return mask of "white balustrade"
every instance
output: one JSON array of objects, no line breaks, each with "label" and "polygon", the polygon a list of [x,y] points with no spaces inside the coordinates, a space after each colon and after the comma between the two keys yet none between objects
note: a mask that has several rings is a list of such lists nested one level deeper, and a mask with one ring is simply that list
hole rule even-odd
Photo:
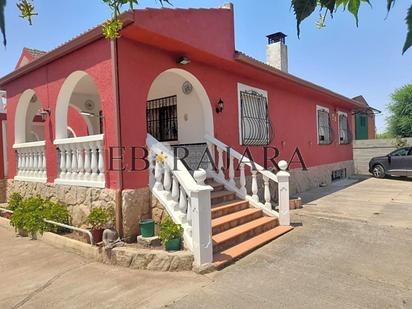
[{"label": "white balustrade", "polygon": [[149,149],[149,153],[159,157],[154,163],[150,165],[151,172],[148,174],[155,178],[151,182],[151,190],[153,194],[165,208],[172,219],[176,224],[181,224],[184,230],[184,238],[186,247],[193,252],[196,266],[200,266],[211,263],[213,259],[213,251],[211,239],[212,234],[211,225],[211,209],[210,192],[214,189],[206,184],[205,186],[206,171],[202,170],[195,171],[193,176],[189,173],[180,160],[176,160],[177,165],[175,169],[174,162],[173,153],[170,148],[159,142],[149,134],[147,140],[147,145]]},{"label": "white balustrade", "polygon": [[103,140],[105,135],[101,134],[102,135],[96,135],[72,138],[60,139],[55,140],[54,143],[58,148],[60,161],[58,165],[59,170],[58,177],[54,182],[60,184],[105,188],[105,178]]},{"label": "white balustrade", "polygon": [[37,142],[24,143],[18,144],[14,144],[13,147],[15,149],[17,166],[16,175],[14,178],[16,180],[37,182],[41,182],[43,183],[47,182],[46,163],[45,145],[45,141],[39,141]]},{"label": "white balustrade", "polygon": [[[207,142],[209,150],[213,153],[217,149],[218,171],[208,170],[209,175],[219,182],[224,184],[227,189],[235,192],[239,198],[243,198],[249,200],[250,204],[255,207],[260,208],[268,215],[278,217],[281,225],[290,225],[289,202],[289,174],[286,170],[288,165],[286,161],[280,161],[278,164],[280,170],[276,175],[270,171],[266,170],[261,166],[255,162],[251,162],[249,159],[233,149],[228,150],[228,146],[210,135],[206,135],[205,138]],[[272,205],[272,199],[270,182],[276,183],[278,190],[278,206],[279,212],[275,211]],[[226,179],[223,169],[224,153],[229,156],[228,179]],[[235,159],[239,167],[239,187],[234,180],[235,171],[233,170]],[[251,182],[249,190],[246,187],[247,183],[246,178],[245,167],[249,168]],[[261,178],[261,187],[258,183]],[[261,196],[264,199],[261,201]]]}]

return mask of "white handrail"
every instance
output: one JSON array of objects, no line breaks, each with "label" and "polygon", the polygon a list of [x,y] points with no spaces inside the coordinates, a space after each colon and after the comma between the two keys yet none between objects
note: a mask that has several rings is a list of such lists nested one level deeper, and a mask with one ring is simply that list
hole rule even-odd
[{"label": "white handrail", "polygon": [[32,147],[41,147],[46,145],[46,141],[36,141],[36,142],[18,143],[13,145],[13,149],[29,148]]},{"label": "white handrail", "polygon": [[[248,166],[252,169],[255,168],[252,166],[254,165],[257,171],[263,175],[276,182],[278,182],[277,176],[273,173],[267,170],[263,167],[257,163],[253,161],[253,164],[251,163],[252,161],[248,158],[244,156],[232,148],[230,148],[230,154],[239,161],[242,160],[242,164],[243,163]],[[219,148],[225,151],[227,150],[229,146],[209,135],[205,135],[205,139]],[[243,156],[243,161],[242,159]]]},{"label": "white handrail", "polygon": [[55,139],[54,142],[55,145],[61,145],[68,144],[81,143],[99,141],[103,141],[104,137],[104,134],[97,134],[99,135],[94,135],[77,137],[60,139]]}]

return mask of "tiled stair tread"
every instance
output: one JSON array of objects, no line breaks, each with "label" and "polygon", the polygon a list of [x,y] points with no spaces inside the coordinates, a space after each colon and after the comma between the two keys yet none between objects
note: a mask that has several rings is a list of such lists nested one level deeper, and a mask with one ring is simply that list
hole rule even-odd
[{"label": "tiled stair tread", "polygon": [[235,193],[230,191],[224,190],[222,191],[215,191],[211,192],[211,199],[223,197],[233,195],[235,195]]},{"label": "tiled stair tread", "polygon": [[268,231],[258,235],[239,244],[225,250],[221,252],[214,254],[214,260],[213,262],[216,268],[222,267],[235,259],[243,256],[260,247],[269,242],[290,231],[294,228],[290,226],[278,226]]},{"label": "tiled stair tread", "polygon": [[212,220],[212,228],[214,228],[223,224],[251,215],[260,212],[262,213],[262,210],[255,208],[248,208],[243,210],[239,211],[220,217],[216,218]]},{"label": "tiled stair tread", "polygon": [[212,182],[209,182],[206,184],[214,188],[219,187],[224,187],[224,185],[220,183],[215,181],[210,181]]},{"label": "tiled stair tread", "polygon": [[256,219],[247,223],[240,225],[234,228],[230,229],[218,234],[212,236],[212,238],[214,245],[222,243],[230,239],[237,237],[237,236],[242,234],[259,226],[276,221],[277,221],[277,217],[262,217],[257,219]]},{"label": "tiled stair tread", "polygon": [[212,212],[215,211],[222,210],[220,209],[228,208],[243,204],[248,204],[249,202],[245,200],[235,199],[234,200],[228,201],[221,203],[213,205],[212,206]]}]

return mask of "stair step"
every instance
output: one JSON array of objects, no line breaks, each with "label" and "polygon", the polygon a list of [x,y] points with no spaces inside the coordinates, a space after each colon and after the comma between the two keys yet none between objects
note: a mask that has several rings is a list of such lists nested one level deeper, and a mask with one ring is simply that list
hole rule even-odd
[{"label": "stair step", "polygon": [[278,226],[278,219],[274,217],[262,217],[257,219],[241,225],[218,234],[212,236],[213,244],[213,249],[214,253],[223,251],[229,248],[258,235]]},{"label": "stair step", "polygon": [[294,228],[290,226],[278,226],[268,231],[247,240],[239,244],[229,248],[225,250],[214,254],[214,260],[213,265],[218,269],[220,269],[235,261],[235,260],[244,256],[256,249],[262,246],[286,233],[292,230]]},{"label": "stair step", "polygon": [[248,208],[243,210],[232,213],[212,220],[212,233],[213,235],[217,234],[246,223],[259,218],[263,216],[263,211],[259,209],[255,208]]},{"label": "stair step", "polygon": [[214,205],[224,202],[226,202],[234,200],[236,197],[236,196],[235,192],[227,191],[228,190],[223,190],[221,191],[215,191],[211,192],[211,204]]},{"label": "stair step", "polygon": [[249,202],[244,200],[233,200],[235,201],[226,202],[219,204],[213,205],[213,207],[211,211],[212,213],[212,219],[214,219],[245,209],[249,208]]},{"label": "stair step", "polygon": [[215,192],[219,191],[223,191],[225,189],[224,185],[215,181],[213,181],[206,184],[212,187],[213,187],[214,191]]}]

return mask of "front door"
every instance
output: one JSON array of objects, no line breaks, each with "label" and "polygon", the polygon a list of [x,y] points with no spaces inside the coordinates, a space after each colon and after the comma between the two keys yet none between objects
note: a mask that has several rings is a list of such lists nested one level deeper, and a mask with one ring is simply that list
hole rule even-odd
[{"label": "front door", "polygon": [[356,140],[363,140],[368,139],[368,114],[358,113],[356,114],[355,115],[355,132]]}]

